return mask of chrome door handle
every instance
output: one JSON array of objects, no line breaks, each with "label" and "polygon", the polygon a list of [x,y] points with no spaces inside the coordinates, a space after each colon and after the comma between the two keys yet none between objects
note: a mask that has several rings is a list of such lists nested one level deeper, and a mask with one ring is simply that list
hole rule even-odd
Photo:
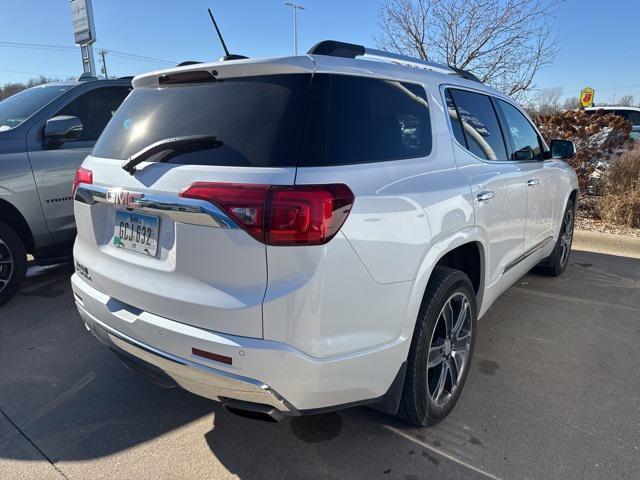
[{"label": "chrome door handle", "polygon": [[534,178],[533,179],[529,179],[527,182],[527,186],[535,186],[539,184],[540,183],[538,179]]},{"label": "chrome door handle", "polygon": [[493,191],[483,191],[477,194],[477,200],[481,202],[490,200],[490,199],[494,198],[495,195]]}]

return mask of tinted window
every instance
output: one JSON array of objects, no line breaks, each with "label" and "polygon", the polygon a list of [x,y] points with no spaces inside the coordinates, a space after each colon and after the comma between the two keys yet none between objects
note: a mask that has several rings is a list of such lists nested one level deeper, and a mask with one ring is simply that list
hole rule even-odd
[{"label": "tinted window", "polygon": [[459,118],[455,104],[452,99],[448,88],[445,92],[447,110],[452,128],[455,137],[458,142],[462,145],[466,147],[467,146],[466,141],[461,122]]},{"label": "tinted window", "polygon": [[67,115],[79,117],[83,125],[82,135],[77,139],[81,141],[96,140],[123,101],[132,89],[128,87],[105,87],[94,89],[79,96],[55,115]]},{"label": "tinted window", "polygon": [[640,125],[640,111],[628,110],[619,110],[614,113],[623,117],[630,122],[632,126],[636,126]]},{"label": "tinted window", "polygon": [[505,125],[505,130],[510,142],[512,151],[511,158],[514,160],[541,160],[544,158],[539,136],[531,124],[521,112],[516,108],[508,103],[497,99],[497,103],[502,113]]},{"label": "tinted window", "polygon": [[171,163],[183,163],[234,166],[293,166],[296,162],[311,75],[305,74],[281,75],[259,76],[220,80],[215,82],[178,84],[159,88],[136,88],[122,105],[94,148],[94,155],[107,158],[124,159],[155,142],[173,137],[196,135],[213,135],[223,142],[221,146],[209,150],[186,153],[172,158]]},{"label": "tinted window", "polygon": [[36,112],[72,87],[71,85],[45,85],[31,88],[15,94],[0,102],[0,131],[4,131],[18,126]]},{"label": "tinted window", "polygon": [[485,95],[462,90],[451,89],[450,93],[461,121],[467,149],[479,157],[488,160],[506,160],[507,156],[503,138],[496,115],[490,98]]},{"label": "tinted window", "polygon": [[424,89],[416,85],[394,81],[342,75],[319,74],[314,77],[306,125],[301,166],[322,166],[371,162],[426,156],[431,152],[431,132],[428,106]]}]

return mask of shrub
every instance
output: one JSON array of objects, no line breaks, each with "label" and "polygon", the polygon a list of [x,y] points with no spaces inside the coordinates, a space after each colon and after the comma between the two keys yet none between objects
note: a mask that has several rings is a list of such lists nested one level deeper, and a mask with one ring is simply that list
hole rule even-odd
[{"label": "shrub", "polygon": [[626,152],[613,162],[605,178],[604,191],[599,205],[600,215],[603,220],[607,222],[620,224],[640,229],[640,145],[634,149]]},{"label": "shrub", "polygon": [[533,120],[539,127],[548,144],[552,139],[566,139],[575,142],[577,154],[570,161],[577,174],[581,191],[587,193],[590,179],[600,162],[608,163],[621,149],[629,148],[632,143],[630,138],[631,126],[628,121],[621,117],[611,114],[599,113],[588,115],[583,109],[570,110],[550,115],[534,115]]}]

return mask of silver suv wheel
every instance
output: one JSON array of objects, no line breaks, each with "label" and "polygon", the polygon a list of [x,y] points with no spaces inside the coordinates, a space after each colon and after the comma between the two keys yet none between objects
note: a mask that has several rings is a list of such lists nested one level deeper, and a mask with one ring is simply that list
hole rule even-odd
[{"label": "silver suv wheel", "polygon": [[457,292],[446,301],[439,315],[430,342],[427,370],[427,381],[428,393],[434,405],[443,406],[452,398],[459,386],[464,372],[468,366],[469,351],[471,346],[472,318],[469,300],[464,293]]}]

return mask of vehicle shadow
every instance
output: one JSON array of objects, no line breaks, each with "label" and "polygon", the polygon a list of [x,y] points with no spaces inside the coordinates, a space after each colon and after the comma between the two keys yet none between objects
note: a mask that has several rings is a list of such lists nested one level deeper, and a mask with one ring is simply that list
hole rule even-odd
[{"label": "vehicle shadow", "polygon": [[414,428],[394,418],[363,407],[315,416],[286,419],[277,424],[254,421],[236,417],[224,411],[215,411],[212,429],[204,436],[211,451],[229,472],[243,479],[294,479],[315,480],[355,478],[402,478],[406,479],[437,478],[448,475],[454,475],[447,478],[482,478],[482,474],[470,477],[467,469],[442,456],[427,444],[421,429]]}]

